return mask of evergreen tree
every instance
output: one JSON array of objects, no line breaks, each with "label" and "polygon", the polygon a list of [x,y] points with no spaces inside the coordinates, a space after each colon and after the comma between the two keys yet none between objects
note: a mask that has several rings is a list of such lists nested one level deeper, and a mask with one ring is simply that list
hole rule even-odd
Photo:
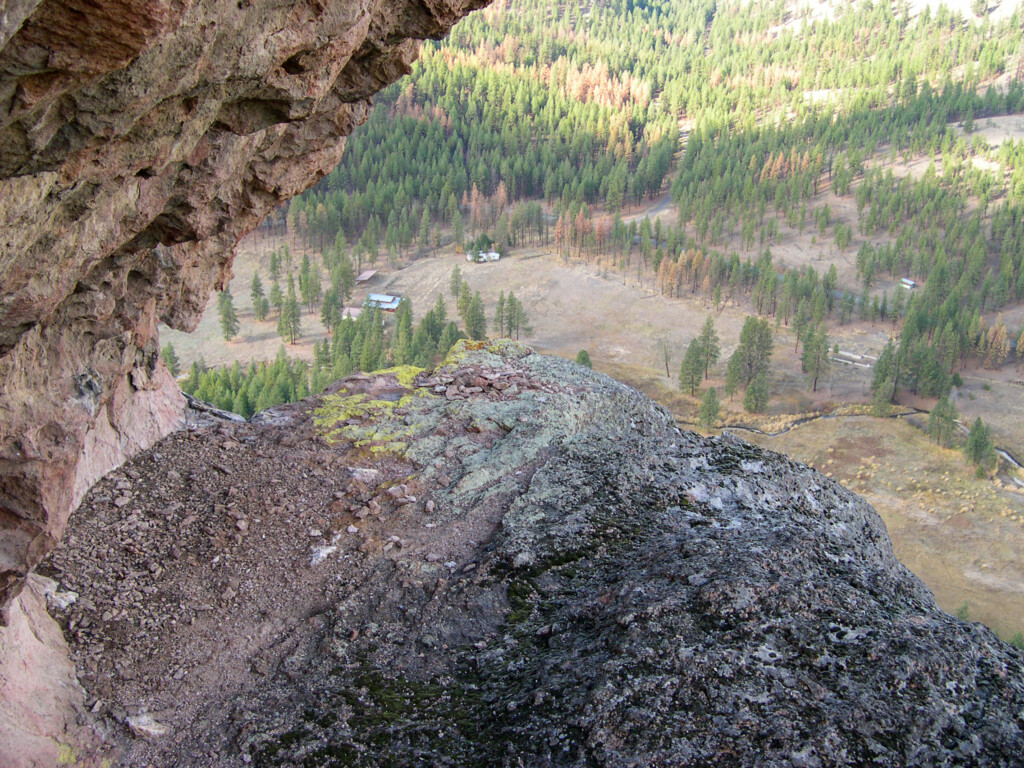
[{"label": "evergreen tree", "polygon": [[431,309],[424,317],[422,323],[430,339],[435,343],[440,337],[447,321],[447,308],[442,294],[438,294],[436,301]]},{"label": "evergreen tree", "polygon": [[767,407],[769,399],[769,392],[766,373],[760,371],[748,385],[744,394],[743,403],[745,410],[752,413],[759,413],[764,411]]},{"label": "evergreen tree", "polygon": [[322,286],[320,269],[310,263],[308,256],[304,255],[300,266],[299,277],[299,292],[303,302],[309,311],[312,311],[314,305],[320,300],[322,293]]},{"label": "evergreen tree", "polygon": [[958,416],[955,406],[949,400],[947,396],[942,395],[930,412],[927,427],[927,433],[936,439],[937,443],[945,447],[949,445],[956,429],[956,420]]},{"label": "evergreen tree", "polygon": [[453,321],[449,321],[445,326],[439,338],[437,345],[437,354],[442,357],[447,355],[451,348],[457,341],[464,337]]},{"label": "evergreen tree", "polygon": [[[437,346],[431,338],[426,329],[426,315],[424,320],[420,322],[414,332],[410,346],[410,359],[414,365],[422,368],[426,368],[431,366],[437,353]],[[429,317],[430,312],[426,313]]]},{"label": "evergreen tree", "polygon": [[988,427],[984,425],[981,419],[977,418],[969,431],[964,448],[964,452],[969,462],[975,466],[979,477],[994,468],[996,461],[996,455]]},{"label": "evergreen tree", "polygon": [[237,335],[239,331],[239,322],[234,308],[230,290],[226,289],[218,293],[218,311],[222,333],[225,340],[229,341]]},{"label": "evergreen tree", "polygon": [[529,334],[533,331],[529,325],[529,321],[523,306],[511,291],[506,295],[505,310],[505,318],[507,335],[518,340],[521,333]]},{"label": "evergreen tree", "polygon": [[459,291],[456,300],[456,312],[463,320],[464,325],[466,322],[466,313],[469,307],[472,297],[472,292],[467,282],[463,280],[464,281],[460,281]]},{"label": "evergreen tree", "polygon": [[715,388],[712,387],[704,392],[698,410],[698,421],[701,427],[705,429],[711,429],[719,418],[720,406]]},{"label": "evergreen tree", "polygon": [[399,304],[395,314],[395,328],[392,336],[391,349],[392,362],[396,365],[404,365],[412,361],[411,355],[413,331],[413,318],[411,301],[404,297]]},{"label": "evergreen tree", "polygon": [[161,350],[161,357],[165,365],[172,377],[176,378],[180,372],[180,362],[171,343],[169,341]]},{"label": "evergreen tree", "polygon": [[870,388],[872,395],[872,411],[874,415],[887,415],[889,411],[888,406],[896,402],[896,383],[898,379],[899,369],[895,346],[890,338],[873,368],[873,376]]},{"label": "evergreen tree", "polygon": [[188,376],[185,383],[182,386],[182,390],[190,394],[194,394],[200,385],[201,377],[207,368],[201,359],[197,361],[194,361],[190,367]]},{"label": "evergreen tree", "polygon": [[856,307],[856,298],[852,292],[843,292],[840,301],[840,316],[839,321],[841,325],[845,325],[851,321]]},{"label": "evergreen tree", "polygon": [[274,279],[271,285],[269,296],[269,303],[280,315],[284,302],[284,297],[278,281]]},{"label": "evergreen tree", "polygon": [[506,322],[505,313],[506,309],[505,305],[506,303],[504,291],[500,291],[498,299],[492,326],[497,335],[501,337],[506,335]]},{"label": "evergreen tree", "polygon": [[731,379],[733,392],[737,386],[748,386],[758,375],[767,373],[773,348],[773,337],[767,319],[747,316],[741,331],[738,347],[729,359],[727,371],[727,389]]},{"label": "evergreen tree", "polygon": [[708,378],[710,367],[719,361],[720,354],[720,343],[718,335],[714,328],[713,319],[709,315],[705,320],[698,337],[704,365],[703,375],[706,380]]},{"label": "evergreen tree", "polygon": [[485,312],[482,298],[480,292],[476,291],[472,296],[467,306],[466,311],[463,316],[466,331],[470,338],[474,340],[481,340],[486,338],[486,329],[487,325]]},{"label": "evergreen tree", "polygon": [[301,315],[293,278],[289,274],[287,295],[282,306],[277,326],[277,333],[282,339],[286,340],[293,345],[301,334]]},{"label": "evergreen tree", "polygon": [[450,224],[453,235],[453,240],[457,248],[462,249],[464,238],[464,230],[461,213],[456,206],[450,218]]},{"label": "evergreen tree", "polygon": [[681,364],[679,376],[679,387],[681,391],[689,391],[690,396],[695,396],[696,391],[699,387],[705,368],[705,357],[699,338],[694,338],[689,343]]},{"label": "evergreen tree", "polygon": [[428,208],[424,207],[421,219],[417,233],[417,244],[418,248],[421,252],[425,252],[428,248],[430,243],[430,230],[431,222]]},{"label": "evergreen tree", "polygon": [[273,250],[270,255],[268,273],[272,282],[279,280],[280,274],[280,261],[276,250]]},{"label": "evergreen tree", "polygon": [[870,410],[872,415],[878,417],[885,417],[890,414],[892,406],[892,397],[891,393],[895,390],[895,380],[892,378],[888,378],[879,383],[879,387],[873,391]]},{"label": "evergreen tree", "polygon": [[460,269],[458,265],[454,265],[452,269],[449,278],[449,289],[452,297],[458,299],[462,291],[463,281]]},{"label": "evergreen tree", "polygon": [[303,361],[288,359],[286,354],[280,351],[273,363],[252,363],[245,369],[236,361],[233,365],[215,369],[207,369],[201,362],[193,365],[189,375],[182,386],[183,391],[218,407],[249,417],[255,412],[275,405],[300,399],[310,393],[308,368]]},{"label": "evergreen tree", "polygon": [[337,290],[332,287],[325,292],[321,306],[320,320],[326,330],[332,332],[336,325],[341,321],[343,308]]},{"label": "evergreen tree", "polygon": [[812,391],[816,391],[818,379],[828,371],[831,363],[830,358],[830,352],[828,339],[823,328],[812,331],[808,334],[804,344],[804,348],[801,358],[802,371],[812,380]]},{"label": "evergreen tree", "polygon": [[298,293],[303,303],[307,305],[308,311],[312,309],[312,303],[309,285],[309,281],[312,274],[312,267],[308,254],[303,254],[299,269],[298,278]]},{"label": "evergreen tree", "polygon": [[364,337],[359,357],[359,371],[370,372],[377,370],[381,367],[381,359],[383,351],[383,342],[381,326],[378,310],[374,310],[371,314],[372,319],[368,333]]},{"label": "evergreen tree", "polygon": [[587,351],[581,348],[578,352],[575,358],[575,362],[588,368],[592,368],[592,362],[590,357]]},{"label": "evergreen tree", "polygon": [[269,311],[269,305],[263,291],[263,287],[258,272],[254,272],[251,284],[250,293],[255,319],[259,321],[265,320]]},{"label": "evergreen tree", "polygon": [[344,254],[340,254],[336,259],[330,274],[331,286],[337,293],[342,305],[351,299],[353,294],[356,276],[354,268],[348,256]]}]

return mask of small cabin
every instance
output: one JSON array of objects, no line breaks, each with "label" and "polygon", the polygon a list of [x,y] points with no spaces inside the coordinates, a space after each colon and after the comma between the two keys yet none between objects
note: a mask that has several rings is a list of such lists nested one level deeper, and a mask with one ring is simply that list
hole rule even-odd
[{"label": "small cabin", "polygon": [[916,283],[914,280],[907,278],[902,278],[900,281],[900,285],[908,290],[912,290],[916,288]]},{"label": "small cabin", "polygon": [[369,308],[377,308],[386,311],[392,312],[396,311],[401,301],[401,297],[385,294],[380,294],[370,293],[363,302],[363,306]]},{"label": "small cabin", "polygon": [[362,284],[370,281],[374,276],[378,274],[378,270],[367,270],[360,273],[355,279],[355,284]]}]

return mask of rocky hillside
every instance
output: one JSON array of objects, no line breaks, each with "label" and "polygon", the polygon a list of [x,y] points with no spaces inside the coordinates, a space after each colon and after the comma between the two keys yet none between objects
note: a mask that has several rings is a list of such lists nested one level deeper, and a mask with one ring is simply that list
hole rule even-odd
[{"label": "rocky hillside", "polygon": [[[744,445],[681,434],[664,412],[630,389],[566,362],[538,357],[515,345],[465,349],[437,373],[403,371],[347,379],[322,396],[242,423],[188,409],[157,357],[156,324],[192,328],[209,294],[229,277],[233,246],[270,209],[316,180],[337,162],[345,134],[367,114],[370,95],[408,70],[417,38],[441,35],[482,0],[12,0],[0,4],[0,655],[0,765],[364,766],[963,765],[1012,765],[1021,755],[1024,682],[1019,652],[937,610],[928,592],[894,560],[883,527],[869,507],[812,471]],[[31,576],[61,539],[70,514],[84,496],[63,545]],[[65,641],[46,613],[44,598],[63,623]]]},{"label": "rocky hillside", "polygon": [[265,214],[327,173],[339,161],[346,135],[367,116],[371,95],[407,72],[421,38],[442,36],[459,19],[485,0],[6,0],[0,4],[0,731],[0,766],[51,765],[61,757],[55,734],[66,742],[77,729],[70,708],[77,697],[56,628],[44,612],[38,583],[19,597],[32,570],[60,539],[69,516],[96,478],[183,424],[184,401],[158,357],[157,322],[187,331],[196,324],[212,290],[229,280],[234,246]]},{"label": "rocky hillside", "polygon": [[633,390],[588,370],[507,342],[481,348],[458,347],[447,365],[430,374],[408,369],[342,380],[322,397],[265,412],[249,423],[213,420],[170,436],[98,483],[71,522],[67,542],[43,566],[59,585],[55,598],[98,732],[107,733],[105,750],[132,765],[227,766],[459,766],[1012,765],[1023,747],[1024,658],[985,629],[939,612],[926,588],[895,560],[879,517],[862,501],[808,468],[737,441],[682,434],[663,410]]},{"label": "rocky hillside", "polygon": [[60,537],[67,516],[96,478],[177,425],[183,401],[158,361],[157,322],[188,331],[198,322],[211,290],[229,279],[234,245],[272,209],[315,182],[339,161],[347,134],[366,117],[370,96],[408,71],[420,38],[442,36],[459,18],[488,0],[340,0],[326,4],[315,0],[22,0],[0,4],[0,411],[0,623],[7,624],[10,601],[20,591],[25,574]]}]

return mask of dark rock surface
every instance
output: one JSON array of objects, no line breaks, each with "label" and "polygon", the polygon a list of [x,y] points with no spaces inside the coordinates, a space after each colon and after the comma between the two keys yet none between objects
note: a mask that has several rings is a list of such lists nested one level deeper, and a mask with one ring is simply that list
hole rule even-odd
[{"label": "dark rock surface", "polygon": [[[332,395],[272,410],[245,424],[224,422],[171,436],[98,484],[71,525],[69,541],[45,565],[50,576],[80,597],[60,614],[93,709],[128,764],[199,766],[953,766],[1019,766],[1024,749],[1024,659],[980,625],[966,624],[938,610],[928,590],[894,559],[883,525],[869,505],[814,471],[741,442],[681,433],[662,409],[631,389],[582,367],[507,344],[455,355],[449,367],[414,379],[409,370],[343,380]],[[147,715],[167,733],[145,731]]]}]

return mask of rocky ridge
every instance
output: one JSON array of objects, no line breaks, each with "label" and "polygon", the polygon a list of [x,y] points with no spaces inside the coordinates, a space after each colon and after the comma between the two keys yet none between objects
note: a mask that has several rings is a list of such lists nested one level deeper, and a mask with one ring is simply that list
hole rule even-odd
[{"label": "rocky ridge", "polygon": [[322,396],[266,412],[246,423],[211,420],[168,437],[98,483],[70,525],[68,541],[45,564],[96,729],[125,764],[315,766],[657,766],[1014,765],[1024,744],[1024,658],[982,626],[966,624],[938,610],[928,590],[894,559],[883,525],[867,504],[813,470],[732,439],[708,439],[679,431],[665,411],[631,389],[581,367],[505,342],[457,348],[447,365],[429,374],[406,369],[343,379]]}]

